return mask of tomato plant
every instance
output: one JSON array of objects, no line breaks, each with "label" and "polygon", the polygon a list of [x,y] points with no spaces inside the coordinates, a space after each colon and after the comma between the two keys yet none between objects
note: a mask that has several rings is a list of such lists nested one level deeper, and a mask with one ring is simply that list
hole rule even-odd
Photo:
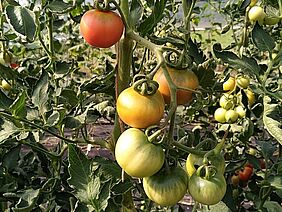
[{"label": "tomato plant", "polygon": [[80,23],[80,31],[82,35],[86,42],[92,46],[100,48],[106,48],[110,47],[119,41],[122,35],[124,27],[121,17],[116,13],[112,11],[105,11],[94,9],[86,12],[82,17]]},{"label": "tomato plant", "polygon": [[117,142],[115,149],[115,156],[118,163],[125,171],[125,172],[131,176],[142,178],[143,177],[148,177],[154,174],[160,170],[164,163],[164,159],[165,157],[164,152],[161,146],[157,146],[152,143],[149,139],[141,130],[134,128],[130,128],[123,132],[120,136]]},{"label": "tomato plant", "polygon": [[[176,86],[181,87],[181,88],[177,90],[176,95],[177,101],[177,105],[183,105],[189,103],[192,99],[192,91],[181,89],[182,88],[186,88],[194,90],[198,88],[199,84],[198,79],[194,72],[188,69],[178,69],[167,66],[168,74],[170,75],[171,79]],[[166,78],[164,74],[164,71],[161,67],[154,76],[154,80],[158,82],[159,84],[159,90],[160,92],[163,96],[166,103],[169,104],[171,100],[171,96],[169,88],[169,85]]]},{"label": "tomato plant", "polygon": [[180,167],[176,167],[171,169],[168,173],[157,173],[157,174],[150,177],[145,177],[143,180],[143,184],[146,195],[152,200],[158,204],[164,206],[170,206],[174,205],[183,198],[187,191],[188,181],[188,177],[186,172]]}]

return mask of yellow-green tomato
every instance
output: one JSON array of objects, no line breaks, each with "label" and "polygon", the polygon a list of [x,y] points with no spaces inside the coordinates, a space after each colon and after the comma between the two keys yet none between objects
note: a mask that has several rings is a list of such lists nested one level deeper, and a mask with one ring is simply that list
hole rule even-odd
[{"label": "yellow-green tomato", "polygon": [[221,108],[217,108],[214,114],[214,116],[215,120],[221,123],[225,123],[226,122],[225,115],[227,110],[223,108],[219,107]]},{"label": "yellow-green tomato", "polygon": [[[201,156],[193,154],[189,154],[186,161],[186,170],[187,172],[189,177],[190,177],[196,172],[196,168],[203,165],[203,156]],[[211,165],[215,166],[218,172],[224,174],[225,170],[225,160],[223,155],[221,154],[216,154],[218,155],[211,156],[208,158],[211,164]]]},{"label": "yellow-green tomato", "polygon": [[129,128],[120,135],[116,144],[115,151],[115,155],[117,162],[124,171],[129,175],[133,177],[140,177],[138,178],[148,177],[154,174],[160,170],[164,163],[165,155],[163,150],[160,145],[156,145],[150,142],[148,137],[141,130],[134,128]]},{"label": "yellow-green tomato", "polygon": [[241,118],[244,118],[246,114],[246,111],[243,106],[239,105],[235,108],[235,111],[239,114],[237,115]]},{"label": "yellow-green tomato", "polygon": [[266,17],[266,13],[264,11],[262,7],[258,6],[254,6],[249,10],[248,15],[248,16],[251,22],[255,22],[258,21],[260,25],[262,25],[265,17]]},{"label": "yellow-green tomato", "polygon": [[10,84],[5,80],[3,78],[1,85],[1,86],[4,90],[9,91],[11,88]]},{"label": "yellow-green tomato", "polygon": [[162,206],[172,206],[176,204],[183,198],[187,191],[188,185],[188,177],[186,172],[180,167],[175,167],[177,168],[172,168],[169,173],[160,173],[160,172],[150,177],[145,177],[143,180],[143,185],[145,192],[149,199],[150,199],[158,204]]},{"label": "yellow-green tomato", "polygon": [[219,103],[221,107],[227,110],[233,108],[234,106],[234,96],[230,94],[225,93],[225,94],[222,95],[220,99],[220,102]]},{"label": "yellow-green tomato", "polygon": [[249,105],[252,106],[255,102],[255,96],[252,90],[248,89],[246,92],[246,93],[248,100]]},{"label": "yellow-green tomato", "polygon": [[223,90],[226,91],[232,91],[234,89],[235,85],[235,78],[231,76],[230,76],[228,80],[223,83]]},{"label": "yellow-green tomato", "polygon": [[250,82],[250,79],[248,77],[244,76],[240,75],[242,76],[238,76],[236,82],[237,80],[237,84],[242,88],[245,89],[249,86]]},{"label": "yellow-green tomato", "polygon": [[226,114],[225,115],[226,122],[231,123],[233,123],[237,121],[238,117],[238,113],[234,110],[230,109],[232,110],[227,110]]},{"label": "yellow-green tomato", "polygon": [[266,16],[264,20],[264,24],[267,25],[275,25],[279,23],[280,19],[279,17],[267,16]]}]

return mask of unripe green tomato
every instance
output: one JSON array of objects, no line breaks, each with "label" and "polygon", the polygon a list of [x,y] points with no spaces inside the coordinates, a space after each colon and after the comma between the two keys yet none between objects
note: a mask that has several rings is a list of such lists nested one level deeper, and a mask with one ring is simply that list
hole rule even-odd
[{"label": "unripe green tomato", "polygon": [[5,80],[3,78],[1,85],[1,86],[4,90],[9,91],[11,88],[10,84]]},{"label": "unripe green tomato", "polygon": [[234,106],[234,96],[230,94],[223,94],[221,98],[220,97],[220,101],[219,103],[221,107],[227,110],[233,108]]},{"label": "unripe green tomato", "polygon": [[279,23],[280,19],[279,17],[275,17],[271,16],[270,18],[270,16],[266,16],[264,20],[264,24],[267,25],[275,25]]},{"label": "unripe green tomato", "polygon": [[225,114],[225,116],[226,122],[231,123],[233,123],[237,121],[238,117],[238,113],[234,110],[228,110]]},{"label": "unripe green tomato", "polygon": [[248,89],[246,92],[246,93],[248,100],[249,105],[252,106],[255,102],[255,96],[252,90]]},{"label": "unripe green tomato", "polygon": [[226,122],[225,115],[227,110],[223,108],[217,108],[214,114],[214,116],[215,120],[221,123],[225,123]]},{"label": "unripe green tomato", "polygon": [[264,11],[262,7],[258,6],[254,6],[249,10],[248,15],[248,16],[251,22],[255,22],[258,21],[260,25],[262,25],[265,17],[266,17],[266,13]]},{"label": "unripe green tomato", "polygon": [[0,55],[0,64],[5,65],[7,65],[11,63],[12,59],[12,54],[8,52],[7,51],[4,55],[4,52],[1,52]]},{"label": "unripe green tomato", "polygon": [[249,6],[253,7],[257,2],[259,0],[251,0],[250,5]]},{"label": "unripe green tomato", "polygon": [[238,115],[240,118],[244,118],[246,114],[246,111],[243,106],[240,105],[236,107],[235,110],[238,114]]},{"label": "unripe green tomato", "polygon": [[250,82],[250,79],[248,77],[244,76],[238,76],[236,82],[237,80],[237,84],[242,88],[245,89],[249,86]]},{"label": "unripe green tomato", "polygon": [[223,90],[226,91],[232,91],[234,89],[235,85],[235,78],[231,76],[227,81],[223,83]]}]

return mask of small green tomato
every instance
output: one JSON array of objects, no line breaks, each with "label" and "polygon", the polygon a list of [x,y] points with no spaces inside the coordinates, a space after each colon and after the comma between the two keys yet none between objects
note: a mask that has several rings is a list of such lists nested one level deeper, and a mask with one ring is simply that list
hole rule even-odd
[{"label": "small green tomato", "polygon": [[226,122],[225,115],[227,110],[223,108],[217,108],[214,114],[214,116],[215,120],[221,123],[225,123]]},{"label": "small green tomato", "polygon": [[250,81],[249,77],[244,76],[240,75],[239,77],[238,75],[236,82],[237,80],[237,84],[242,88],[245,89],[249,86],[250,82]]},{"label": "small green tomato", "polygon": [[243,106],[240,105],[236,107],[235,110],[238,114],[238,115],[240,118],[244,118],[246,114],[246,111]]},{"label": "small green tomato", "polygon": [[230,109],[232,110],[228,110],[225,115],[226,122],[231,123],[233,123],[237,121],[238,117],[238,113],[234,110]]},{"label": "small green tomato", "polygon": [[234,106],[234,96],[230,94],[225,93],[225,95],[224,93],[220,99],[220,102],[219,103],[221,107],[227,110],[233,108]]}]

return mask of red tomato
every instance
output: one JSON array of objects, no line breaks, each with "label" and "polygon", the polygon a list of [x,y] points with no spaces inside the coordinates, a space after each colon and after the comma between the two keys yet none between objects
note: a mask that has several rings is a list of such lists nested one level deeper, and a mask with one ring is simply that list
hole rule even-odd
[{"label": "red tomato", "polygon": [[117,13],[110,11],[103,11],[95,9],[86,12],[82,17],[80,24],[80,31],[86,42],[92,46],[102,48],[106,48],[110,47],[119,41],[123,33],[124,25],[121,18]]},{"label": "red tomato", "polygon": [[245,181],[245,182],[249,180],[253,172],[253,168],[249,167],[250,166],[245,166],[244,169],[239,172],[239,178],[241,181]]}]

